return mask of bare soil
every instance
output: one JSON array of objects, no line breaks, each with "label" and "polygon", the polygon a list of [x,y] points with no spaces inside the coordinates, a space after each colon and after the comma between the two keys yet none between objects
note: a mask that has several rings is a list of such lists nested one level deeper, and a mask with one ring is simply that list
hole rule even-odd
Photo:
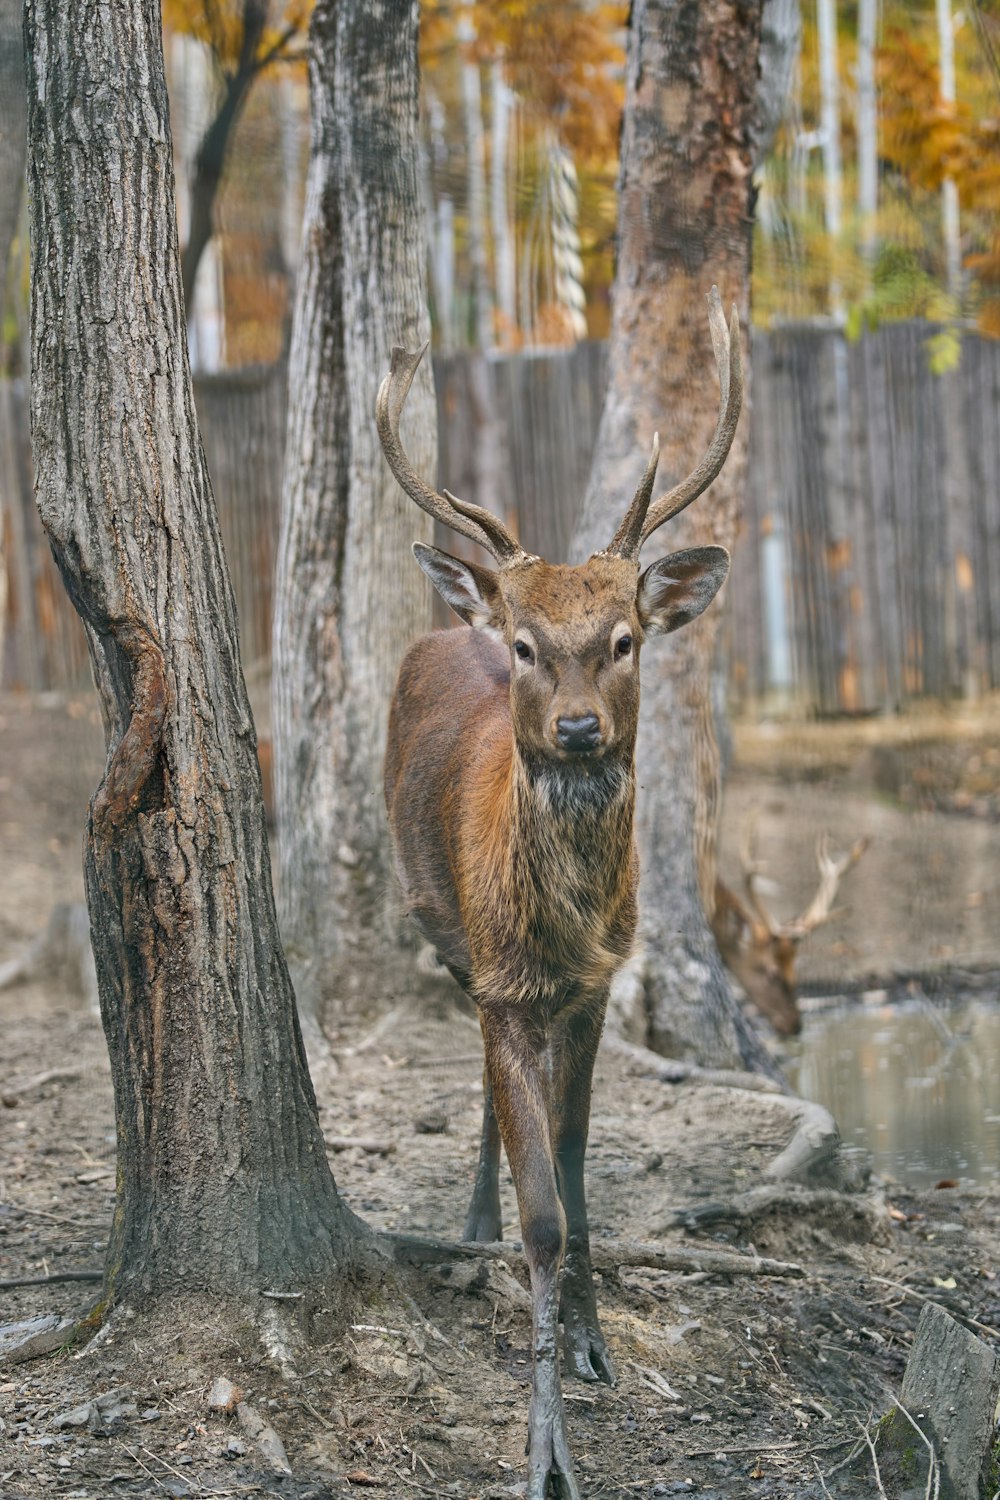
[{"label": "bare soil", "polygon": [[[764,1094],[704,1083],[664,1084],[610,1050],[600,1060],[588,1161],[592,1231],[596,1247],[627,1239],[695,1250],[729,1248],[798,1263],[802,1276],[723,1275],[701,1270],[605,1269],[597,1295],[619,1377],[615,1389],[566,1383],[570,1430],[582,1490],[588,1500],[694,1494],[705,1497],[871,1497],[878,1488],[860,1430],[892,1405],[924,1300],[939,1302],[1000,1348],[999,1193],[947,1186],[918,1195],[897,1184],[873,1184],[855,1195],[788,1195],[769,1211],[711,1218],[700,1231],[677,1226],[677,1211],[738,1202],[789,1137],[786,1113]],[[442,1260],[382,1286],[331,1288],[329,1317],[285,1367],[261,1335],[274,1302],[234,1330],[201,1303],[116,1326],[113,1335],[0,1370],[0,1494],[6,1498],[217,1495],[506,1497],[520,1494],[530,1370],[530,1326],[521,1264]],[[378,1021],[344,1025],[316,1082],[334,1173],[347,1202],[374,1227],[456,1239],[472,1184],[481,1102],[479,1036],[474,1020],[444,1006],[434,1014],[384,1002]],[[114,1196],[114,1110],[101,1025],[59,975],[0,992],[0,1278],[99,1268]],[[55,901],[81,898],[79,830],[104,757],[93,699],[0,700],[0,962],[40,929]],[[817,821],[839,815],[845,841],[874,807],[903,835],[921,817],[996,832],[991,810],[907,804],[921,750],[894,747],[894,788],[881,791],[863,767],[868,747],[856,741],[833,756],[747,758],[730,791],[728,848],[740,815],[762,807],[767,858],[783,892],[805,879]],[[938,919],[965,961],[1000,964],[985,927],[954,925],[995,901],[996,849],[986,840],[977,903],[968,904],[967,873],[945,872],[916,919],[902,910],[893,931],[872,938],[858,914],[823,937],[815,972],[873,973],[886,958],[919,968],[939,939],[926,928]],[[225,1374],[282,1437],[292,1474],[272,1473],[234,1416],[208,1407],[209,1384]],[[66,1281],[0,1291],[0,1324],[45,1311],[77,1317],[97,1295],[96,1283]],[[958,787],[970,756],[988,766],[994,726],[988,720],[954,752]],[[75,1407],[117,1391],[81,1428],[57,1422]],[[507,1237],[517,1237],[512,1186],[503,1182]],[[899,872],[907,851],[897,841],[884,855]]]}]

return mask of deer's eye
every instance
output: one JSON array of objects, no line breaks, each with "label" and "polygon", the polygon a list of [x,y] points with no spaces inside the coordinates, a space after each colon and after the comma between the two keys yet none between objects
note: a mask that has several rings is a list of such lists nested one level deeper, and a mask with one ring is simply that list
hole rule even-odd
[{"label": "deer's eye", "polygon": [[616,641],[614,653],[616,659],[621,659],[628,656],[631,652],[633,643],[632,637],[628,634],[624,634]]},{"label": "deer's eye", "polygon": [[514,649],[518,658],[526,663],[530,663],[534,661],[534,653],[528,643],[521,639],[516,639],[514,645]]}]

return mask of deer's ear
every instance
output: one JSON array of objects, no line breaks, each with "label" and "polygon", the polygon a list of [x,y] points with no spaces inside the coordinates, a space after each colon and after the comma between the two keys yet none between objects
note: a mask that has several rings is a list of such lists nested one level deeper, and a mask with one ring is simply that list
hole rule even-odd
[{"label": "deer's ear", "polygon": [[418,563],[443,599],[466,623],[474,628],[499,633],[502,627],[502,602],[496,572],[456,558],[424,543],[415,542],[412,549]]},{"label": "deer's ear", "polygon": [[637,610],[644,632],[648,635],[671,633],[702,613],[712,601],[728,575],[730,559],[727,549],[716,546],[706,546],[674,553],[653,563],[640,577],[637,594]]}]

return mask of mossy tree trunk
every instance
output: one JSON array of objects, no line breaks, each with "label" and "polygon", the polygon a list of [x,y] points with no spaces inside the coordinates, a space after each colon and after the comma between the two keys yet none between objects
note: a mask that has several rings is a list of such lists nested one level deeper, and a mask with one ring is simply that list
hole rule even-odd
[{"label": "mossy tree trunk", "polygon": [[111,1054],[118,1142],[117,1202],[106,1268],[106,1296],[133,1304],[178,1289],[239,1297],[268,1289],[324,1285],[358,1253],[366,1232],[342,1205],[329,1170],[274,910],[254,729],[239,660],[235,609],[192,398],[179,267],[170,133],[158,0],[108,0],[98,8],[28,0],[29,173],[32,253],[32,433],[39,509],[62,577],[86,628],[106,729],[109,760],[90,806],[84,844],[86,883],[104,1026]]},{"label": "mossy tree trunk", "polygon": [[[692,470],[709,444],[717,418],[719,394],[708,324],[706,293],[717,283],[726,309],[736,301],[743,325],[745,361],[752,220],[752,129],[755,117],[762,0],[637,0],[632,8],[620,177],[619,230],[608,382],[588,490],[572,547],[577,560],[607,544],[641,474],[654,430],[661,433],[660,483],[664,488]],[[708,679],[722,611],[716,606],[684,630],[647,646],[643,658],[637,813],[641,856],[639,968],[647,1039],[658,1051],[711,1064],[773,1068],[732,998],[699,895],[699,869],[714,831],[719,795],[719,759],[712,721]],[[648,555],[709,543],[734,546],[745,479],[748,419],[744,411],[727,464],[709,492],[658,535]]]},{"label": "mossy tree trunk", "polygon": [[[400,490],[381,454],[374,421],[375,397],[395,343],[414,350],[430,336],[425,294],[425,246],[418,172],[417,0],[317,0],[309,34],[313,132],[290,366],[290,402],[277,582],[273,661],[275,778],[279,831],[281,926],[306,1024],[314,1031],[327,1001],[361,1008],[413,983],[413,947],[399,910],[381,783],[388,710],[399,663],[407,645],[431,625],[429,588],[410,551],[414,539],[430,540],[431,522]],[[425,359],[409,396],[406,443],[415,465],[433,484],[436,464],[436,423],[430,360]]]}]

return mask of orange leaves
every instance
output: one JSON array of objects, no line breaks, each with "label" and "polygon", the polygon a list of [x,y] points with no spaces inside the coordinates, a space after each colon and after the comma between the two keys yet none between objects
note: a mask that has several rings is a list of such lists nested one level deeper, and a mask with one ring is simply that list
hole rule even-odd
[{"label": "orange leaves", "polygon": [[[559,136],[579,165],[615,162],[624,93],[624,44],[628,5],[619,3],[584,4],[581,0],[508,0],[502,5],[487,3],[465,5],[429,0],[421,8],[421,56],[423,69],[432,75],[450,52],[470,53],[472,59],[484,65],[502,58],[508,84],[537,117],[556,127]],[[470,24],[472,41],[460,39],[460,21]]]},{"label": "orange leaves", "polygon": [[880,149],[885,159],[896,165],[914,186],[936,191],[946,177],[955,177],[967,157],[972,120],[970,110],[961,103],[947,104],[940,98],[938,69],[926,44],[896,27],[888,32],[878,55],[878,75],[880,90]]}]

